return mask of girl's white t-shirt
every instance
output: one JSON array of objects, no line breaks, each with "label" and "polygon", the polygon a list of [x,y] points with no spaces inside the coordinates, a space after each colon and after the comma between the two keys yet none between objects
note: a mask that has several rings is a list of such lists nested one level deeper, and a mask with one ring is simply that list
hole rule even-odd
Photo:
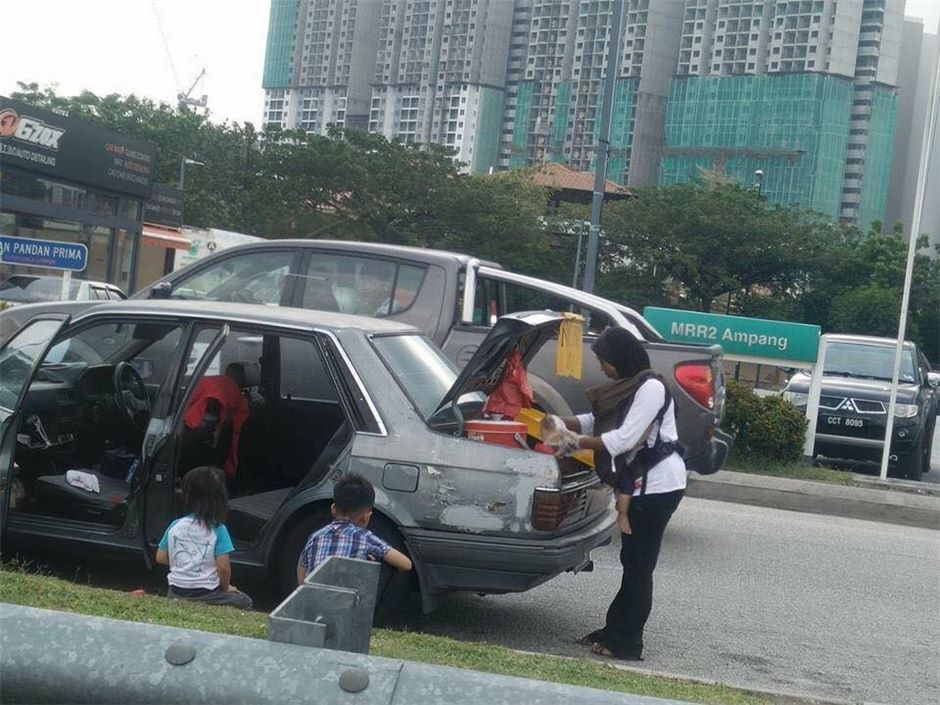
[{"label": "girl's white t-shirt", "polygon": [[159,544],[159,548],[168,552],[170,569],[167,582],[172,586],[187,589],[202,588],[212,590],[219,587],[220,581],[215,561],[218,556],[232,552],[234,547],[226,527],[222,523],[210,529],[191,514],[176,520],[170,524]]},{"label": "girl's white t-shirt", "polygon": [[[649,379],[640,386],[621,426],[601,435],[602,442],[612,458],[636,447],[642,440],[643,434],[656,417],[665,400],[665,388],[658,379]],[[678,453],[674,453],[650,469],[647,474],[646,494],[660,494],[685,489],[687,482],[687,471],[684,461]],[[664,441],[678,441],[678,434],[675,416],[675,403],[673,399],[666,411],[658,428],[654,426],[645,441],[648,447],[655,445],[658,430]],[[592,413],[577,415],[583,434],[592,435],[595,418]],[[638,486],[633,495],[642,493]]]}]

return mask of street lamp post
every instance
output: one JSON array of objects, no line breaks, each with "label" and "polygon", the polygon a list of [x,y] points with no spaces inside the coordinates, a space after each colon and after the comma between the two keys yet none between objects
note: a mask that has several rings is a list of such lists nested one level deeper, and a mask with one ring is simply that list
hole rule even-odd
[{"label": "street lamp post", "polygon": [[206,165],[202,162],[198,161],[189,158],[183,157],[181,161],[178,187],[181,191],[184,190],[186,165],[189,164],[202,166]]}]

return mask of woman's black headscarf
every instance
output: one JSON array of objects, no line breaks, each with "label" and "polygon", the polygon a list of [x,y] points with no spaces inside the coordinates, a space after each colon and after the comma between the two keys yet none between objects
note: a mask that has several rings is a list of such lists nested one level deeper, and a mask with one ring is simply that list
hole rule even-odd
[{"label": "woman's black headscarf", "polygon": [[630,332],[622,328],[607,328],[592,346],[594,353],[603,361],[613,366],[617,371],[621,379],[628,379],[651,367],[649,357],[644,347]]}]

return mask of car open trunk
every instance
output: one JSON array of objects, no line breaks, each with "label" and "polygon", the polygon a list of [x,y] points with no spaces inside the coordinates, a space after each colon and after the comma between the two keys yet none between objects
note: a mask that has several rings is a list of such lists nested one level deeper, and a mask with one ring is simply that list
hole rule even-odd
[{"label": "car open trunk", "polygon": [[[525,312],[503,316],[495,324],[439,404],[437,414],[451,407],[459,421],[456,433],[463,435],[464,419],[457,402],[470,393],[477,392],[490,395],[502,380],[509,357],[514,352],[518,352],[524,365],[529,363],[546,343],[557,336],[565,315],[553,312]],[[591,465],[572,458],[556,460],[559,472],[557,484],[536,489],[533,501],[532,527],[545,531],[556,531],[579,526],[609,509],[612,490],[602,483]]]}]

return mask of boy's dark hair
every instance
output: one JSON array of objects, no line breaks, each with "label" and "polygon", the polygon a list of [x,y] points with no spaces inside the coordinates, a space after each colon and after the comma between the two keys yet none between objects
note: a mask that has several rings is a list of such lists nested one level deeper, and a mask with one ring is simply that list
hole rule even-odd
[{"label": "boy's dark hair", "polygon": [[337,510],[346,516],[355,514],[373,507],[375,499],[375,492],[371,483],[363,477],[357,474],[346,474],[335,483],[333,497]]},{"label": "boy's dark hair", "polygon": [[193,514],[198,521],[202,523],[209,529],[225,522],[227,512],[228,498],[223,473],[217,468],[206,466],[200,466],[189,471],[184,477],[182,484],[182,495],[184,511]]}]

